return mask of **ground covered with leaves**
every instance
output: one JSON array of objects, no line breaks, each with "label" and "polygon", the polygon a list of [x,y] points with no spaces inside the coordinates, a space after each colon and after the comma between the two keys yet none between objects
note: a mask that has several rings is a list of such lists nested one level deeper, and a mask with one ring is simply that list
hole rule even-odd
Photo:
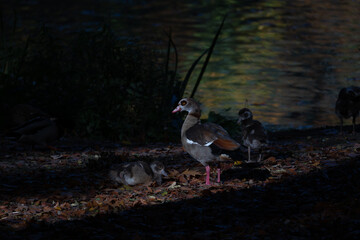
[{"label": "ground covered with leaves", "polygon": [[[270,135],[271,143],[266,150],[264,163],[258,165],[222,163],[222,183],[209,186],[204,185],[205,168],[183,151],[181,144],[160,144],[127,147],[105,142],[89,142],[70,140],[60,141],[56,150],[41,150],[31,149],[6,141],[1,142],[0,165],[0,239],[118,239],[126,237],[132,239],[323,239],[360,239],[360,145],[358,141],[360,137],[348,135],[340,136],[334,128],[325,128],[303,131],[278,132]],[[155,183],[145,186],[118,186],[109,180],[108,171],[111,164],[138,160],[151,161],[155,159],[163,161],[169,174],[160,187]]]}]

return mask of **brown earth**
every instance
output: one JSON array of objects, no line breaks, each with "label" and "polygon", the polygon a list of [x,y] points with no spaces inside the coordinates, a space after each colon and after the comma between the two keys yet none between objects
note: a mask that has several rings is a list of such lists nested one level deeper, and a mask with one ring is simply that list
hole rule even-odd
[{"label": "brown earth", "polygon": [[[347,134],[341,137],[335,128],[324,128],[300,131],[296,130],[271,133],[269,146],[265,151],[264,163],[258,165],[222,163],[222,184],[204,185],[205,168],[185,153],[179,144],[156,144],[145,146],[124,147],[114,143],[67,140],[60,141],[56,146],[57,150],[37,150],[2,139],[0,150],[0,239],[7,239],[205,239],[360,239],[360,137]],[[170,175],[160,187],[153,183],[148,186],[125,187],[116,185],[109,180],[107,176],[109,165],[120,162],[140,160],[149,161],[154,159],[163,160]]]}]

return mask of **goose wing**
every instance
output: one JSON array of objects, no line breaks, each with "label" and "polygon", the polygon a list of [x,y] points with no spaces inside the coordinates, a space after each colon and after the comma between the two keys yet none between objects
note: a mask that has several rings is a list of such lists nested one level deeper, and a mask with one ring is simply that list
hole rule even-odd
[{"label": "goose wing", "polygon": [[222,149],[227,150],[234,150],[240,147],[240,144],[231,138],[227,131],[219,125],[212,123],[207,123],[203,124],[197,124],[187,130],[185,134],[186,134],[187,142],[191,144],[197,144],[203,146],[209,146],[213,144]]}]

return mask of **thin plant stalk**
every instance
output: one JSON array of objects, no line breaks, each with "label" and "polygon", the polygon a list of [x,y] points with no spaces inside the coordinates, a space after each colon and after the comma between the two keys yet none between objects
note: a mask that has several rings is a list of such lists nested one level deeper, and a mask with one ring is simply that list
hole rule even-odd
[{"label": "thin plant stalk", "polygon": [[14,14],[13,29],[12,28],[13,31],[13,35],[15,33],[17,25],[17,12],[14,8],[14,12],[13,10]]},{"label": "thin plant stalk", "polygon": [[0,30],[1,40],[1,44],[0,48],[5,48],[5,39],[4,26],[3,11],[2,7],[0,5]]},{"label": "thin plant stalk", "polygon": [[197,64],[201,59],[208,51],[210,49],[206,49],[193,63],[187,73],[183,81],[179,92],[179,96],[182,97],[183,97],[185,90],[191,75]]},{"label": "thin plant stalk", "polygon": [[[178,54],[176,46],[174,42],[173,41],[171,34],[169,34],[169,39],[172,46],[174,50],[175,58],[175,62],[174,71],[175,72],[171,73],[170,80],[170,89],[172,90],[170,94],[169,95],[169,102],[170,102],[172,97],[178,89],[177,90],[175,85],[174,87],[174,83],[176,86],[176,79],[178,64]],[[169,104],[168,106],[170,106]]]},{"label": "thin plant stalk", "polygon": [[28,37],[26,41],[25,47],[21,56],[21,57],[17,71],[15,77],[16,80],[21,71],[23,64],[25,60],[25,58],[27,54],[28,49],[30,40],[30,37]]},{"label": "thin plant stalk", "polygon": [[216,42],[224,24],[225,20],[227,16],[228,15],[225,15],[219,28],[215,36],[209,49],[209,51],[206,58],[200,73],[194,87],[192,92],[190,96],[192,98],[194,95],[199,85],[203,75],[205,71],[211,56],[214,48],[216,44]]},{"label": "thin plant stalk", "polygon": [[175,77],[177,73],[178,63],[178,54],[176,46],[172,39],[171,38],[171,42],[173,46],[175,55],[175,62],[174,71],[174,75]]},{"label": "thin plant stalk", "polygon": [[165,76],[166,80],[168,77],[169,65],[170,59],[171,43],[171,29],[169,29],[169,33],[168,36],[169,38],[168,43],[167,54],[166,58],[165,71]]}]

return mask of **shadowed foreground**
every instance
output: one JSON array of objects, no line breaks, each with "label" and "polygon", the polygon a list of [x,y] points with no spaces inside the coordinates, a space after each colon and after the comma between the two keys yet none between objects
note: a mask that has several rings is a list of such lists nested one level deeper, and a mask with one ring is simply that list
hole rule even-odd
[{"label": "shadowed foreground", "polygon": [[[106,179],[106,167],[96,171],[92,169],[79,167],[78,172],[74,170],[49,170],[42,174],[18,175],[10,171],[2,177],[1,188],[1,227],[0,238],[6,239],[116,239],[128,237],[138,239],[203,239],[208,236],[212,239],[358,239],[360,235],[360,163],[356,139],[350,140],[330,134],[319,137],[315,131],[312,136],[306,134],[295,134],[293,139],[285,138],[280,134],[273,136],[278,142],[276,146],[270,147],[264,166],[245,166],[224,170],[224,184],[207,187],[202,184],[204,178],[202,168],[177,146],[147,149],[139,148],[127,149],[111,158],[123,161],[124,151],[134,158],[151,158],[158,157],[167,163],[167,169],[172,173],[162,186],[125,188],[118,188]],[[25,224],[15,225],[16,221],[21,222],[11,212],[19,211],[19,200],[29,210],[23,210],[24,217],[30,215]],[[76,217],[69,212],[82,210],[82,214]],[[72,185],[69,179],[73,179],[77,184]],[[5,209],[11,209],[6,216]]]}]

